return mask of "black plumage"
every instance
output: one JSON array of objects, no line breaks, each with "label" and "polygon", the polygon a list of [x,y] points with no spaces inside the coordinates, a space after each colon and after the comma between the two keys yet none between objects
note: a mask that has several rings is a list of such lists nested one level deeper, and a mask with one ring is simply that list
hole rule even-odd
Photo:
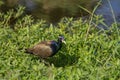
[{"label": "black plumage", "polygon": [[31,48],[26,49],[26,53],[28,53],[36,55],[42,58],[45,58],[53,56],[61,49],[62,45],[62,43],[65,43],[64,38],[63,36],[59,36],[58,39],[58,41],[53,40],[51,41],[43,41],[39,43]]}]

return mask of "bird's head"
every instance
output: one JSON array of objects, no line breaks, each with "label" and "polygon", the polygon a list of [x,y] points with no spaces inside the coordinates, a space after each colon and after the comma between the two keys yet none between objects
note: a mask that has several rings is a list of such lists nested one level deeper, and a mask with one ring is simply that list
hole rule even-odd
[{"label": "bird's head", "polygon": [[60,35],[59,34],[58,41],[59,42],[66,44],[64,36]]}]

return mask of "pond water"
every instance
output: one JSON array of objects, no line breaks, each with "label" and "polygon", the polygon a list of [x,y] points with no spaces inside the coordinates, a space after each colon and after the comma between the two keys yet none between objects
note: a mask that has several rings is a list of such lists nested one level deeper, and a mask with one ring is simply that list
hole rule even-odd
[{"label": "pond water", "polygon": [[103,22],[107,25],[99,24],[98,27],[101,28],[108,29],[109,27],[112,23],[117,21],[119,24],[120,20],[120,0],[49,0],[51,1],[47,0],[6,0],[5,2],[5,6],[1,8],[4,9],[5,9],[5,10],[10,7],[10,8],[14,7],[13,8],[17,5],[20,4],[26,7],[26,13],[33,15],[36,18],[41,18],[47,20],[49,22],[55,23],[59,21],[61,18],[66,16],[67,17],[79,17],[88,15],[88,13],[79,7],[81,6],[89,10],[89,11],[93,11],[92,10],[97,3],[98,1],[102,1],[99,7],[96,9],[95,14],[98,15],[102,15],[104,19],[104,21]]},{"label": "pond water", "polygon": [[97,15],[102,15],[104,19],[104,21],[103,21],[106,25],[106,26],[102,24],[99,25],[100,28],[108,29],[111,24],[115,22],[119,23],[120,21],[120,0],[102,0],[102,2],[100,6],[101,7],[98,7],[95,13]]},{"label": "pond water", "polygon": [[25,6],[26,8],[26,13],[33,15],[36,18],[41,18],[47,20],[49,22],[55,23],[59,21],[62,17],[79,17],[83,16],[88,15],[88,13],[79,7],[81,6],[85,8],[90,11],[92,11],[93,7],[94,7],[96,2],[98,1],[96,0],[5,0],[4,3],[5,1],[5,5],[1,8],[5,10],[9,8],[14,8],[19,5]]}]

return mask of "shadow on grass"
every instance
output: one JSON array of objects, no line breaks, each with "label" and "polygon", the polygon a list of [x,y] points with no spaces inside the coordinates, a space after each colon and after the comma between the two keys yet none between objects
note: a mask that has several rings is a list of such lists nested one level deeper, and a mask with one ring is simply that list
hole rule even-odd
[{"label": "shadow on grass", "polygon": [[[47,58],[48,59],[44,59],[37,57],[34,55],[34,59],[33,57],[32,60],[41,60],[39,61],[43,63],[47,66],[49,66],[53,64],[55,67],[60,67],[71,66],[77,63],[79,58],[79,56],[73,55],[71,55],[67,53],[57,53],[55,56]],[[31,54],[30,53],[30,55],[31,55]],[[32,56],[33,56],[33,55],[32,54]]]},{"label": "shadow on grass", "polygon": [[66,53],[67,54],[61,54],[63,53],[59,54],[59,56],[55,56],[48,59],[46,61],[50,63],[50,64],[54,64],[55,67],[61,67],[70,66],[78,62],[79,57],[78,57],[74,55],[70,55]]}]

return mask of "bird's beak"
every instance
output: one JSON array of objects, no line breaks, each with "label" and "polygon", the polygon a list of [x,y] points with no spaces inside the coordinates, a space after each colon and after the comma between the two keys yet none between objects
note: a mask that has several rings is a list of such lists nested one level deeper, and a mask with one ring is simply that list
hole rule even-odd
[{"label": "bird's beak", "polygon": [[62,43],[66,44],[67,43],[63,40],[62,39]]}]

